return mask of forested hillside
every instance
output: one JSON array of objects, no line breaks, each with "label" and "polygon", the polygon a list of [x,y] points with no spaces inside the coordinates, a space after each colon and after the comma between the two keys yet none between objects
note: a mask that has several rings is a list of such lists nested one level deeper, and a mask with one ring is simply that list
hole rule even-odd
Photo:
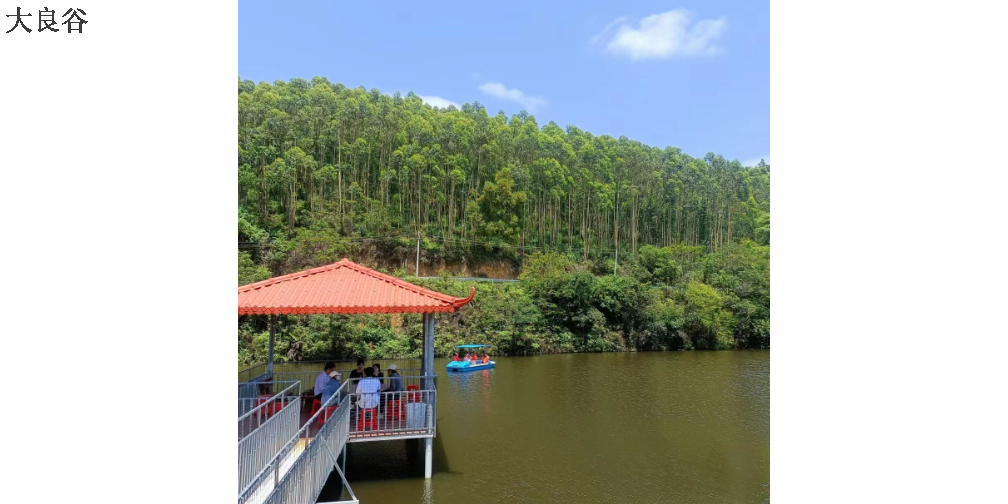
[{"label": "forested hillside", "polygon": [[[551,122],[541,127],[530,114],[491,115],[478,103],[462,105],[461,110],[432,108],[413,94],[388,96],[376,90],[350,89],[319,77],[269,83],[238,82],[239,284],[334,261],[344,256],[397,274],[413,273],[418,239],[424,272],[446,267],[456,274],[481,274],[484,264],[509,265],[515,274],[528,269],[530,256],[563,258],[562,275],[588,275],[612,289],[637,288],[624,283],[634,280],[646,294],[641,310],[688,310],[691,302],[714,304],[725,311],[724,332],[738,333],[740,315],[730,304],[746,298],[726,276],[739,269],[766,271],[766,297],[753,300],[767,323],[759,338],[769,340],[769,166],[744,167],[713,153],[696,159],[673,147],[651,147],[623,137],[595,136],[572,125],[563,128]],[[646,348],[631,337],[641,326],[588,313],[609,339],[621,337],[620,348]],[[549,317],[550,292],[532,292],[523,282],[514,295],[533,296],[531,304],[544,318],[539,333],[573,330]],[[259,321],[242,320],[246,350],[252,353]],[[740,345],[726,337],[702,348],[722,348]],[[685,311],[674,329],[689,338]],[[590,348],[573,344],[556,346],[549,351],[570,351]],[[677,345],[670,339],[661,347],[696,347],[680,338]],[[726,264],[724,259],[754,261],[759,264]],[[570,288],[565,279],[548,288]],[[521,352],[541,351],[523,345]],[[604,315],[604,306],[591,308]]]}]

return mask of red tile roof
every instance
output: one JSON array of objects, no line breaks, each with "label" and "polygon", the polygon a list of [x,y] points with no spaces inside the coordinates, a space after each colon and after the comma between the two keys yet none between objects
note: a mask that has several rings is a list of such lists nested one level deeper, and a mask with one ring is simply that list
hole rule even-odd
[{"label": "red tile roof", "polygon": [[267,314],[396,313],[452,312],[471,301],[475,293],[475,286],[468,298],[458,298],[430,290],[359,265],[345,259],[330,265],[281,276],[238,287],[238,315]]}]

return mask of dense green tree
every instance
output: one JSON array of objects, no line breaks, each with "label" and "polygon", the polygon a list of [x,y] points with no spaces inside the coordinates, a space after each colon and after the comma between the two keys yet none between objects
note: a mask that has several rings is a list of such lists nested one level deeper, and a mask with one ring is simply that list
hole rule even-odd
[{"label": "dense green tree", "polygon": [[[712,153],[695,159],[674,148],[655,148],[623,137],[596,136],[570,125],[565,129],[551,122],[540,128],[535,117],[522,111],[509,118],[501,112],[491,117],[479,102],[443,109],[430,107],[414,94],[388,96],[375,90],[352,89],[320,77],[268,83],[239,82],[239,206],[246,211],[246,220],[270,234],[269,243],[293,238],[298,227],[312,227],[324,221],[349,238],[423,237],[436,243],[438,253],[510,257],[521,257],[513,251],[558,250],[580,255],[584,259],[603,256],[628,264],[643,246],[698,246],[713,252],[744,238],[769,244],[769,165],[746,167]],[[379,206],[385,211],[360,228],[366,216]]]},{"label": "dense green tree", "polygon": [[[482,288],[472,308],[442,318],[439,345],[464,340],[492,343],[496,352],[512,354],[639,349],[769,348],[769,167],[764,161],[751,168],[713,153],[696,159],[673,147],[654,147],[623,137],[597,136],[571,125],[544,124],[524,111],[509,117],[502,111],[492,115],[478,102],[443,109],[429,106],[413,93],[388,95],[319,78],[257,83],[238,81],[238,199],[239,283],[245,283],[334,261],[344,256],[387,271],[414,272],[416,261],[429,273],[444,265],[473,274],[485,267],[521,273],[522,284]],[[282,353],[293,358],[324,358],[353,353],[379,356],[419,350],[419,318],[404,317],[401,327],[381,318],[285,317]],[[265,320],[252,317],[240,319],[240,360],[262,360]],[[447,281],[440,286],[459,295],[468,295],[468,286]]]},{"label": "dense green tree", "polygon": [[691,282],[686,285],[682,296],[685,307],[685,322],[687,330],[692,336],[693,345],[698,349],[717,349],[728,348],[732,346],[731,336],[734,323],[734,319],[731,313],[724,309],[724,298],[715,288],[699,282]]},{"label": "dense green tree", "polygon": [[521,222],[527,200],[525,193],[520,191],[514,191],[514,182],[509,169],[505,168],[496,174],[494,182],[487,182],[477,202],[481,216],[481,226],[479,236],[484,239],[497,243],[510,243],[518,239],[521,228]]},{"label": "dense green tree", "polygon": [[769,211],[765,212],[758,210],[753,210],[753,227],[755,228],[753,234],[755,240],[760,243],[766,245],[770,245],[770,216]]},{"label": "dense green tree", "polygon": [[268,268],[264,266],[255,264],[252,259],[250,254],[246,252],[239,252],[238,271],[238,284],[239,286],[267,279],[272,276]]},{"label": "dense green tree", "polygon": [[639,250],[637,260],[637,275],[644,281],[670,284],[677,280],[681,275],[681,266],[676,263],[673,249],[669,247],[657,247],[649,245],[645,245]]}]

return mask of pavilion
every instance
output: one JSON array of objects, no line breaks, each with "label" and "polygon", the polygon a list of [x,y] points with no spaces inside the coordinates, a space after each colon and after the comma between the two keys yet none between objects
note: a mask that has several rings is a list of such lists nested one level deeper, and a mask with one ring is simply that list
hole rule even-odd
[{"label": "pavilion", "polygon": [[[475,294],[475,286],[468,297],[459,298],[433,291],[357,264],[345,258],[336,263],[281,276],[238,287],[238,315],[269,315],[270,334],[265,374],[267,378],[272,378],[274,365],[274,343],[278,315],[416,313],[423,315],[423,339],[421,367],[423,390],[434,390],[434,314],[454,312],[471,301]],[[425,478],[431,478],[433,434],[423,436],[425,457]]]}]

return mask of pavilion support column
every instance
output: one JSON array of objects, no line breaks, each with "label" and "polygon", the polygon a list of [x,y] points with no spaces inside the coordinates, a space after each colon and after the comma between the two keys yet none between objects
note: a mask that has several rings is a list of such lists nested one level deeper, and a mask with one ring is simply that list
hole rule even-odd
[{"label": "pavilion support column", "polygon": [[[434,360],[434,313],[424,313],[423,318],[423,347],[422,358],[423,390],[434,390],[433,378],[434,374],[433,368]],[[424,474],[426,479],[432,478],[432,466],[433,438],[428,437],[423,439],[425,470]],[[433,427],[435,421],[434,406],[434,398],[429,394],[424,394],[426,422],[429,427]]]},{"label": "pavilion support column", "polygon": [[273,375],[274,361],[274,345],[277,320],[277,315],[271,315],[269,320],[270,332],[268,348],[267,371],[271,379]]},{"label": "pavilion support column", "polygon": [[[428,313],[422,313],[422,336],[421,359],[421,376],[426,377],[429,370],[427,363],[428,347],[427,349],[428,339]],[[423,387],[426,388],[426,378],[422,382]]]},{"label": "pavilion support column", "polygon": [[432,313],[423,313],[423,337],[422,360],[422,374],[424,378],[424,389],[429,390],[433,388],[433,382],[431,378],[434,374],[433,370],[434,352],[434,317]]}]

